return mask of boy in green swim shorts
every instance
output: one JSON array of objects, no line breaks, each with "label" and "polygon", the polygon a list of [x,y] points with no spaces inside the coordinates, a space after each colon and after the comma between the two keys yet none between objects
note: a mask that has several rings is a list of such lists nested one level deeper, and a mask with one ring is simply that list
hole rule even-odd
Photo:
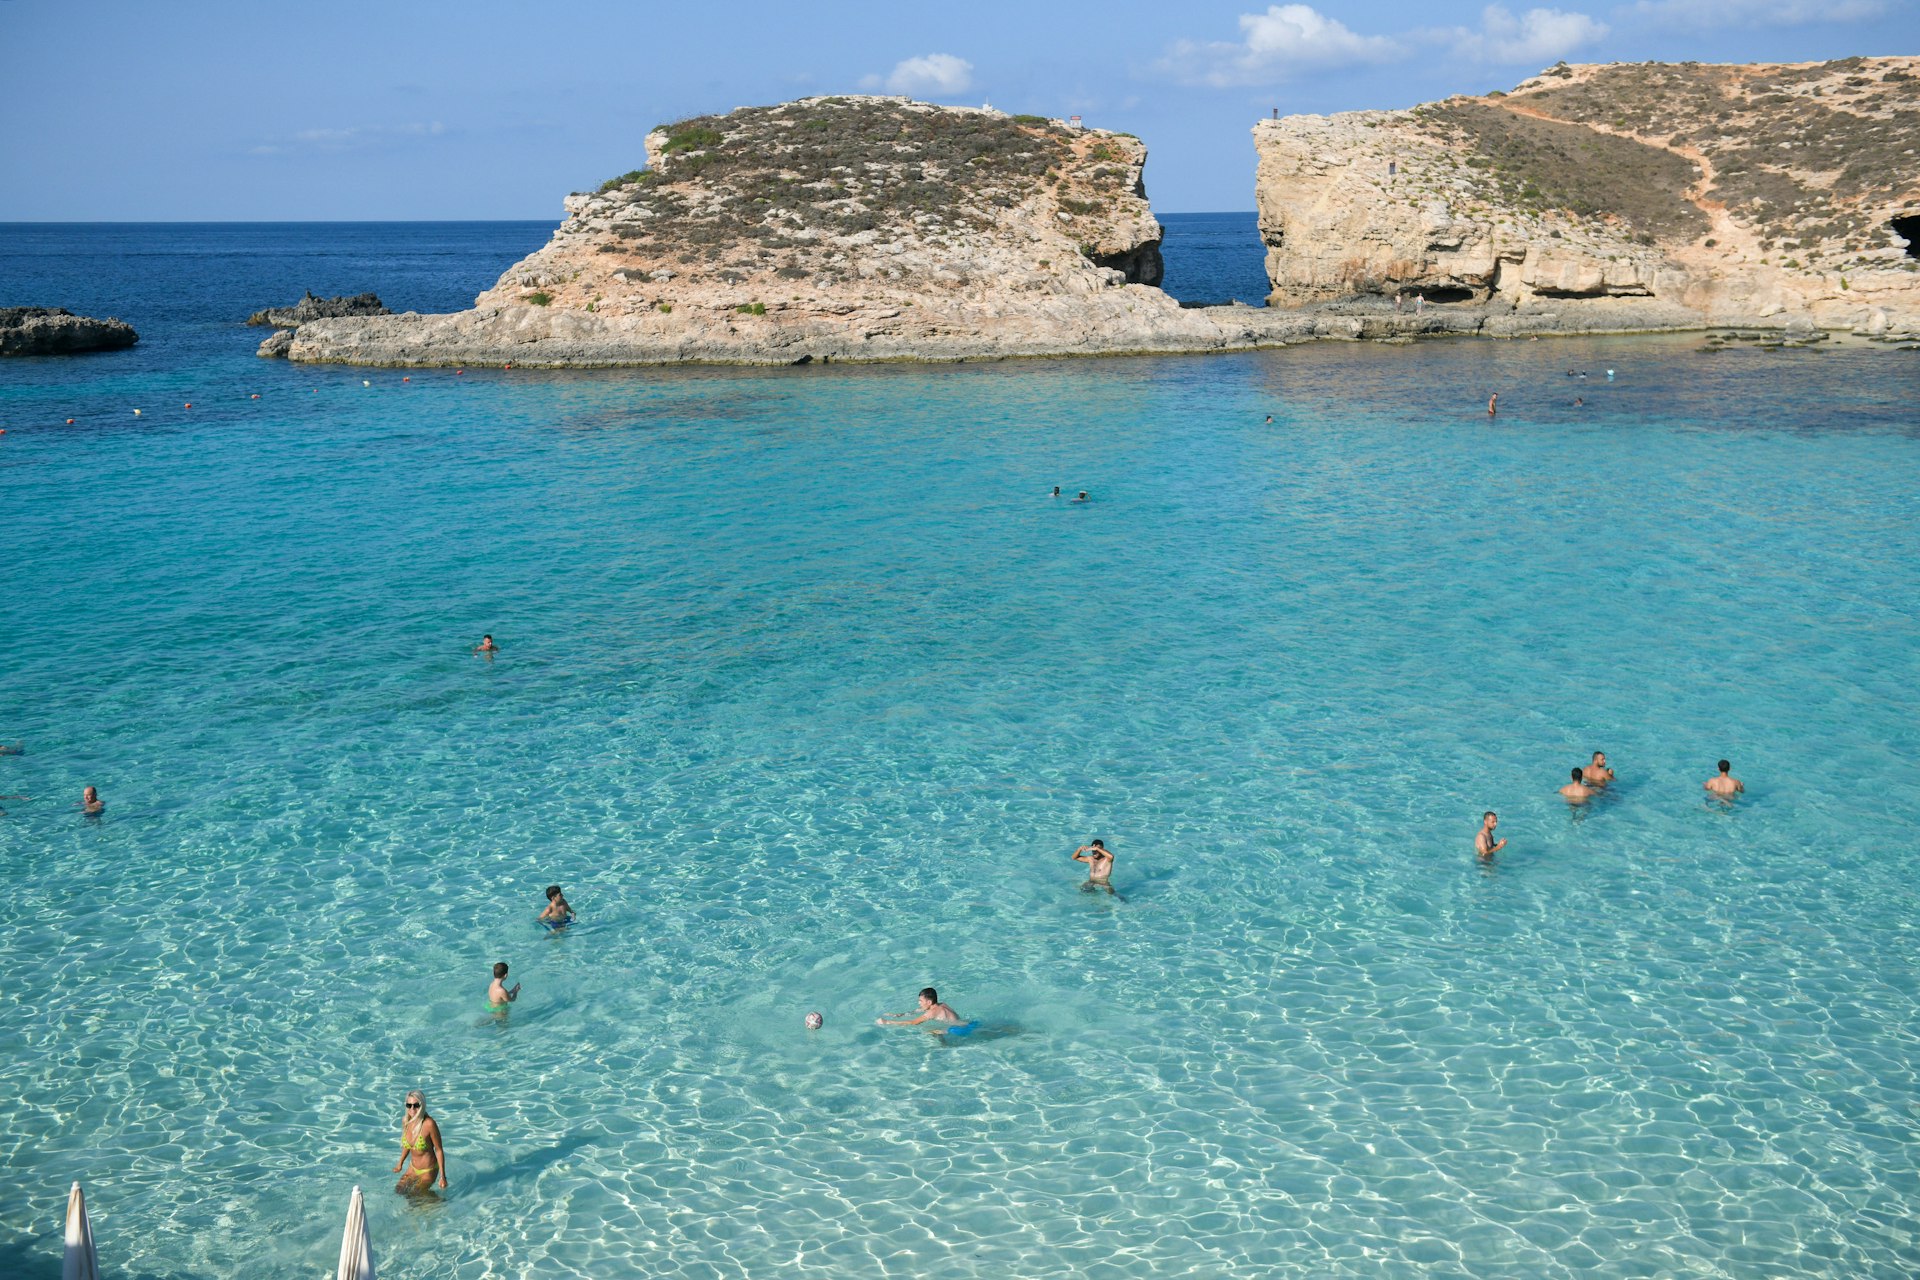
[{"label": "boy in green swim shorts", "polygon": [[511,988],[506,987],[504,980],[510,970],[507,962],[498,962],[493,967],[493,977],[487,997],[489,1011],[496,1013],[505,1013],[511,1002],[516,1001],[522,986],[518,982]]}]

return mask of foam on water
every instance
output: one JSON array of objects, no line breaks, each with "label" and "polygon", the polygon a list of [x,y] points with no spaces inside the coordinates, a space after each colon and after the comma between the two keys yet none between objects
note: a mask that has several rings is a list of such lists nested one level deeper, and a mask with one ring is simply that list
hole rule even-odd
[{"label": "foam on water", "polygon": [[[0,738],[29,748],[0,762],[0,849],[1,1264],[49,1268],[66,1185],[84,1177],[107,1265],[148,1277],[302,1273],[330,1263],[349,1186],[365,1185],[376,1252],[410,1276],[1909,1276],[1919,1266],[1915,975],[1916,371],[1893,355],[1695,352],[1688,340],[1299,349],[1244,357],[901,368],[586,375],[394,373],[255,365],[238,345],[179,367],[29,362],[0,383],[6,661],[0,664]],[[390,1196],[403,1091],[419,1085],[446,1132],[452,1191],[427,1208]],[[870,1025],[930,982],[982,1030],[960,1043]],[[1571,815],[1552,791],[1596,747],[1621,771],[1611,794]],[[1119,900],[1081,893],[1071,849],[1098,834],[1116,848]],[[582,923],[550,937],[533,922],[548,882],[565,884]],[[1704,801],[1699,783],[1725,753],[1750,790],[1732,809]],[[1513,841],[1492,869],[1474,865],[1470,840],[1489,806]],[[526,990],[504,1022],[482,1008],[496,958]],[[68,807],[91,782],[110,804],[98,822]]]}]

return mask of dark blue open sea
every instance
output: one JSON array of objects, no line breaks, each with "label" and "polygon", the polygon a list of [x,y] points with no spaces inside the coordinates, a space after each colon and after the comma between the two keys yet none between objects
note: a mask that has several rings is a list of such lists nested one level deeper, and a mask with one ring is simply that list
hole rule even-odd
[{"label": "dark blue open sea", "polygon": [[[357,1184],[383,1274],[426,1278],[1165,1277],[1908,1279],[1920,1272],[1920,414],[1914,357],[1864,349],[1706,353],[1697,337],[1313,346],[1234,356],[759,370],[387,372],[257,360],[247,312],[315,293],[375,291],[397,308],[457,309],[551,230],[530,224],[0,227],[0,299],[126,317],[143,335],[129,352],[0,363],[0,743],[0,870],[0,1276],[55,1276],[66,1188],[84,1179],[106,1274],[150,1280],[323,1274]],[[1169,286],[1185,299],[1258,299],[1263,288],[1251,214],[1168,218]],[[426,1201],[394,1194],[405,1091],[415,1087],[443,1129],[449,1189]],[[963,1039],[874,1026],[928,985],[981,1028]],[[1072,851],[1098,836],[1116,852],[1115,894],[1085,891]],[[1584,807],[1555,793],[1598,748],[1619,778]],[[552,936],[534,918],[557,881],[581,919]],[[496,960],[525,988],[504,1017],[485,1008]],[[1722,756],[1747,789],[1730,805],[1701,790]],[[1472,838],[1490,808],[1509,844],[1483,865]]]}]

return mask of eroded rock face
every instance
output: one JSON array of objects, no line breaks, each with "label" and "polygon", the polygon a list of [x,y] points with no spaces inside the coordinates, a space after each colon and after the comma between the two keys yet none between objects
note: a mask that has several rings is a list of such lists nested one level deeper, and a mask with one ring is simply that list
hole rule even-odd
[{"label": "eroded rock face", "polygon": [[1906,152],[1920,131],[1920,58],[1860,58],[1796,66],[1613,65],[1553,68],[1504,95],[1453,99],[1404,111],[1292,117],[1256,125],[1257,199],[1274,305],[1297,306],[1378,297],[1562,313],[1585,302],[1637,299],[1694,315],[1697,324],[1784,324],[1793,317],[1835,329],[1911,328],[1920,322],[1920,265],[1892,229],[1902,212],[1920,207],[1920,168]]},{"label": "eroded rock face", "polygon": [[66,354],[125,348],[135,344],[139,337],[131,326],[115,318],[100,319],[78,316],[62,308],[26,307],[0,308],[0,356]]},{"label": "eroded rock face", "polygon": [[289,353],[296,360],[407,364],[635,364],[684,361],[788,363],[810,360],[969,359],[1007,355],[1204,350],[1250,344],[1248,321],[1185,310],[1159,290],[1161,232],[1141,185],[1146,148],[1130,135],[1070,128],[1056,121],[878,97],[827,97],[691,120],[656,130],[645,141],[649,166],[567,199],[565,219],[549,244],[512,268],[464,314],[318,320],[301,325]]}]

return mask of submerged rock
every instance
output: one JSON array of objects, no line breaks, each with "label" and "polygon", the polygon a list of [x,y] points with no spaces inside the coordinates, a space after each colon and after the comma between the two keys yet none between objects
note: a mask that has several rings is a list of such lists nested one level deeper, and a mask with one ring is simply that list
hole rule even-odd
[{"label": "submerged rock", "polygon": [[374,293],[369,292],[358,295],[320,298],[307,291],[300,302],[291,307],[265,309],[250,316],[247,321],[248,325],[294,328],[313,320],[352,316],[377,316],[393,314]]},{"label": "submerged rock", "polygon": [[28,307],[0,308],[0,356],[62,354],[118,349],[133,346],[139,339],[132,326],[115,318],[100,319],[78,316],[62,308]]}]

